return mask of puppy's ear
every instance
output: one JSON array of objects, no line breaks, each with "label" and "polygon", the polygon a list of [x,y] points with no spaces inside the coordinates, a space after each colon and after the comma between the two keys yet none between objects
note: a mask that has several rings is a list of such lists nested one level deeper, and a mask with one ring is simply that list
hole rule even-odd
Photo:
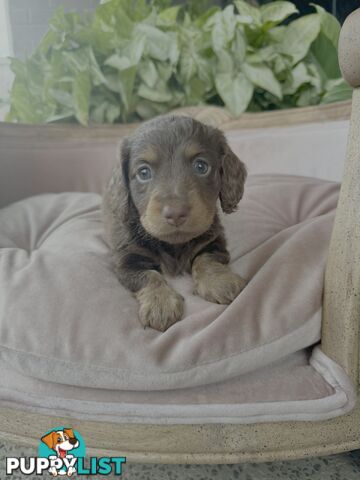
[{"label": "puppy's ear", "polygon": [[104,194],[103,203],[103,212],[108,219],[111,225],[113,220],[124,223],[128,219],[130,194],[129,189],[129,163],[131,151],[130,139],[125,138],[118,147],[118,161],[113,168],[111,176]]},{"label": "puppy's ear", "polygon": [[222,152],[223,154],[221,168],[221,178],[220,201],[222,209],[225,213],[231,213],[236,210],[237,206],[243,195],[244,191],[244,185],[247,175],[245,164],[234,154],[228,145],[224,136],[222,139]]},{"label": "puppy's ear", "polygon": [[64,433],[66,433],[69,437],[71,439],[75,438],[75,433],[74,435],[73,429],[69,428],[64,428]]},{"label": "puppy's ear", "polygon": [[53,449],[55,448],[56,442],[57,433],[55,432],[50,432],[50,433],[42,437],[41,440],[43,442],[47,445],[48,448]]}]

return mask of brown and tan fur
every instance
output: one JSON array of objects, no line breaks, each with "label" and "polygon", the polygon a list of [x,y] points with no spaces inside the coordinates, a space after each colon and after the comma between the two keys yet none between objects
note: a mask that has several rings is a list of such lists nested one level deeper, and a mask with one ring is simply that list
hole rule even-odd
[{"label": "brown and tan fur", "polygon": [[[217,199],[225,213],[233,213],[242,197],[246,175],[245,166],[230,149],[223,134],[217,129],[203,124],[188,117],[174,116],[163,116],[145,123],[130,137],[122,142],[120,160],[115,166],[104,196],[103,209],[105,225],[112,251],[115,273],[122,284],[134,293],[139,303],[139,317],[142,324],[163,331],[182,318],[184,301],[181,295],[168,285],[162,274],[177,275],[185,271],[192,273],[197,294],[209,301],[222,304],[229,304],[245,286],[244,280],[230,270],[228,253],[222,226],[217,215]],[[138,174],[144,167],[151,178],[145,180]]]}]

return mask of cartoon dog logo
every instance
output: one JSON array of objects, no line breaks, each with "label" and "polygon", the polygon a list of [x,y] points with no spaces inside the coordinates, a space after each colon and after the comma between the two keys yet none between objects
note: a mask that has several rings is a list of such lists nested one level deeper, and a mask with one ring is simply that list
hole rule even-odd
[{"label": "cartoon dog logo", "polygon": [[[50,456],[49,459],[53,459],[58,458],[65,459],[63,458],[70,459],[75,457],[68,453],[79,446],[79,441],[76,437],[72,428],[65,428],[62,430],[58,430],[52,431],[46,435],[41,438],[41,441],[45,443],[49,449],[56,451],[56,455]],[[66,469],[58,471],[55,467],[49,469],[49,471],[53,476],[62,475],[72,476],[72,474],[76,472],[75,468],[70,466],[66,472]]]}]

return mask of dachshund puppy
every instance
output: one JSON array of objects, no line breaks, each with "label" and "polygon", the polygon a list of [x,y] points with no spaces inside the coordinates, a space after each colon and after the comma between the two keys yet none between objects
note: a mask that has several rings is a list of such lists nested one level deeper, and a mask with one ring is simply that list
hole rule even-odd
[{"label": "dachshund puppy", "polygon": [[139,303],[139,319],[144,327],[149,326],[162,332],[182,318],[184,299],[166,281],[162,273],[177,275],[184,271],[191,272],[196,287],[194,292],[208,301],[223,304],[230,304],[245,286],[245,281],[228,267],[229,258],[222,226],[217,215],[217,199],[225,213],[233,213],[243,195],[246,172],[245,166],[230,149],[222,132],[188,117],[166,115],[149,121],[141,125],[134,134],[123,140],[120,155],[120,162],[115,166],[103,199],[103,211],[105,225],[111,247],[116,276],[122,284],[134,293]]}]

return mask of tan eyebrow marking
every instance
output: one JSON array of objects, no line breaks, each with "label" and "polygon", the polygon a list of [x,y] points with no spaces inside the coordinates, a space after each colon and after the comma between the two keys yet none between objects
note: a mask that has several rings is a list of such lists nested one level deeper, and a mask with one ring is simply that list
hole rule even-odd
[{"label": "tan eyebrow marking", "polygon": [[185,146],[184,151],[185,155],[190,159],[195,157],[200,154],[204,151],[204,148],[199,145],[199,144],[195,142],[190,142],[192,143],[189,143]]},{"label": "tan eyebrow marking", "polygon": [[158,163],[158,155],[154,148],[152,146],[148,146],[144,151],[142,151],[138,158],[150,164],[154,164]]}]

